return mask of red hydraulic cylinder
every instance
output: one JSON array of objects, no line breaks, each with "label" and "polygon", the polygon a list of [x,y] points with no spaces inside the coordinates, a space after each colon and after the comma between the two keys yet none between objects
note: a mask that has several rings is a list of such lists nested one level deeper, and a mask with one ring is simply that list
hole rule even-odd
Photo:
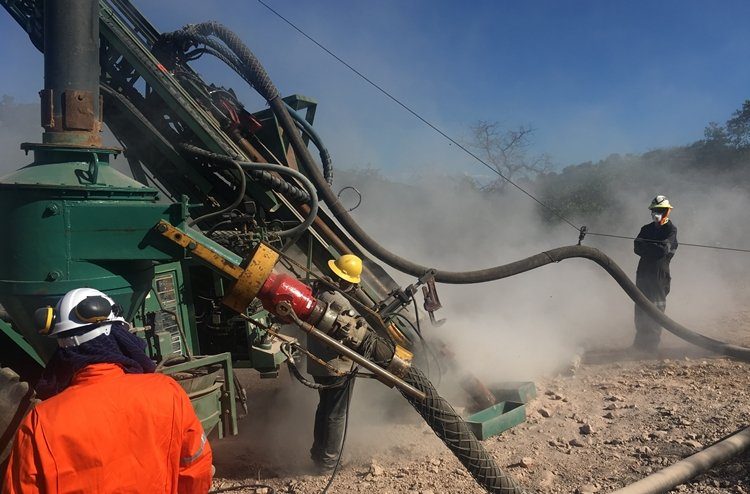
[{"label": "red hydraulic cylinder", "polygon": [[299,318],[304,321],[310,317],[318,302],[312,294],[312,289],[292,276],[272,272],[262,286],[257,296],[262,303],[264,308],[275,314],[278,304],[282,302],[287,302],[291,304],[292,308]]}]

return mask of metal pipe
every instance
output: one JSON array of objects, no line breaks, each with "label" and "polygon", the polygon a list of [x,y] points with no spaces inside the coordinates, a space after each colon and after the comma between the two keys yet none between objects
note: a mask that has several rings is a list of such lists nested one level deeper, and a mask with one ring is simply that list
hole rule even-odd
[{"label": "metal pipe", "polygon": [[307,333],[318,339],[337,352],[377,375],[380,380],[387,384],[396,386],[403,392],[418,400],[424,400],[426,397],[425,393],[417,389],[390,372],[382,368],[316,328],[312,325],[302,320],[297,316],[288,302],[281,302],[276,307],[278,315],[291,318],[294,323]]},{"label": "metal pipe", "polygon": [[681,484],[707,471],[716,465],[740,454],[750,447],[750,427],[747,427],[723,440],[668,467],[621,489],[614,491],[609,494],[655,494],[664,493]]},{"label": "metal pipe", "polygon": [[101,146],[100,130],[101,126],[99,92],[99,24],[98,13],[99,5],[97,0],[77,0],[73,1],[45,0],[44,5],[44,88],[41,92],[42,126],[46,129],[42,139],[44,143],[92,147]]}]

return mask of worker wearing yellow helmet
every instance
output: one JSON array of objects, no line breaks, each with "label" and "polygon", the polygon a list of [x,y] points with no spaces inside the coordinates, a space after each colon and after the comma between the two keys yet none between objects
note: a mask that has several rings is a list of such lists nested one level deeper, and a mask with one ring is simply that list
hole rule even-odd
[{"label": "worker wearing yellow helmet", "polygon": [[335,260],[329,260],[328,265],[333,272],[339,279],[354,285],[360,283],[360,277],[362,270],[362,261],[358,256],[351,254],[345,254]]},{"label": "worker wearing yellow helmet", "polygon": [[[656,195],[649,205],[652,221],[642,227],[634,243],[634,251],[640,258],[636,274],[636,285],[644,294],[651,301],[663,312],[666,307],[666,298],[670,290],[671,280],[670,263],[678,246],[677,235],[677,228],[670,219],[670,213],[674,209],[667,197],[663,195]],[[636,305],[635,310],[635,323],[636,333],[633,346],[636,350],[653,353],[657,351],[660,340],[661,326]]]},{"label": "worker wearing yellow helmet", "polygon": [[[316,338],[308,338],[308,350],[321,359],[325,365],[308,358],[307,370],[319,387],[319,403],[316,409],[314,427],[314,439],[310,454],[318,472],[327,473],[334,469],[340,458],[346,414],[351,397],[354,380],[351,374],[353,361],[339,355]],[[312,283],[313,293],[318,300],[327,304],[335,304],[344,311],[351,311],[356,317],[360,317],[352,307],[346,295],[353,296],[356,292],[361,281],[362,261],[357,255],[345,254],[334,260],[328,261],[328,266],[334,277],[328,279],[328,283],[318,282]],[[335,285],[339,289],[333,289],[330,285]]]}]

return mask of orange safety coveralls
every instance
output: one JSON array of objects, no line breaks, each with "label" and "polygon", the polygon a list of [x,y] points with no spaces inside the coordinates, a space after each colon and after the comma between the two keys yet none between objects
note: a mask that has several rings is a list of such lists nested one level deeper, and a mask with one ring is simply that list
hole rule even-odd
[{"label": "orange safety coveralls", "polygon": [[16,436],[2,488],[3,494],[65,493],[207,493],[211,486],[212,468],[212,451],[185,391],[170,377],[160,374],[125,374],[122,368],[114,364],[91,364],[76,373],[69,387],[57,395],[37,405],[24,419]]}]

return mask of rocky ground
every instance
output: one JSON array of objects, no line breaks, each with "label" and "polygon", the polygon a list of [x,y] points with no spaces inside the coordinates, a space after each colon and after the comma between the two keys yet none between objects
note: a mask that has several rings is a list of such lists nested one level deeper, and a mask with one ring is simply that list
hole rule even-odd
[{"label": "rocky ground", "polygon": [[[615,351],[588,351],[573,372],[536,379],[537,397],[527,404],[527,421],[484,443],[499,465],[532,493],[603,493],[627,485],[677,461],[750,424],[748,364],[716,356],[684,346],[672,346],[657,357],[646,358]],[[366,492],[391,493],[484,493],[447,449],[411,410],[397,407],[386,414],[370,404],[357,407],[357,396],[391,396],[397,394],[374,383],[358,384],[343,464],[329,491],[333,493]],[[254,389],[254,400],[240,436],[214,442],[216,472],[215,489],[249,493],[274,491],[241,486],[257,482],[283,493],[321,493],[330,476],[314,474],[307,456],[316,396],[283,378],[263,383],[249,373],[243,376]],[[750,454],[744,454],[675,489],[678,493],[750,493]],[[750,346],[750,312],[741,312],[724,321],[730,330],[722,335],[731,342]]]}]

